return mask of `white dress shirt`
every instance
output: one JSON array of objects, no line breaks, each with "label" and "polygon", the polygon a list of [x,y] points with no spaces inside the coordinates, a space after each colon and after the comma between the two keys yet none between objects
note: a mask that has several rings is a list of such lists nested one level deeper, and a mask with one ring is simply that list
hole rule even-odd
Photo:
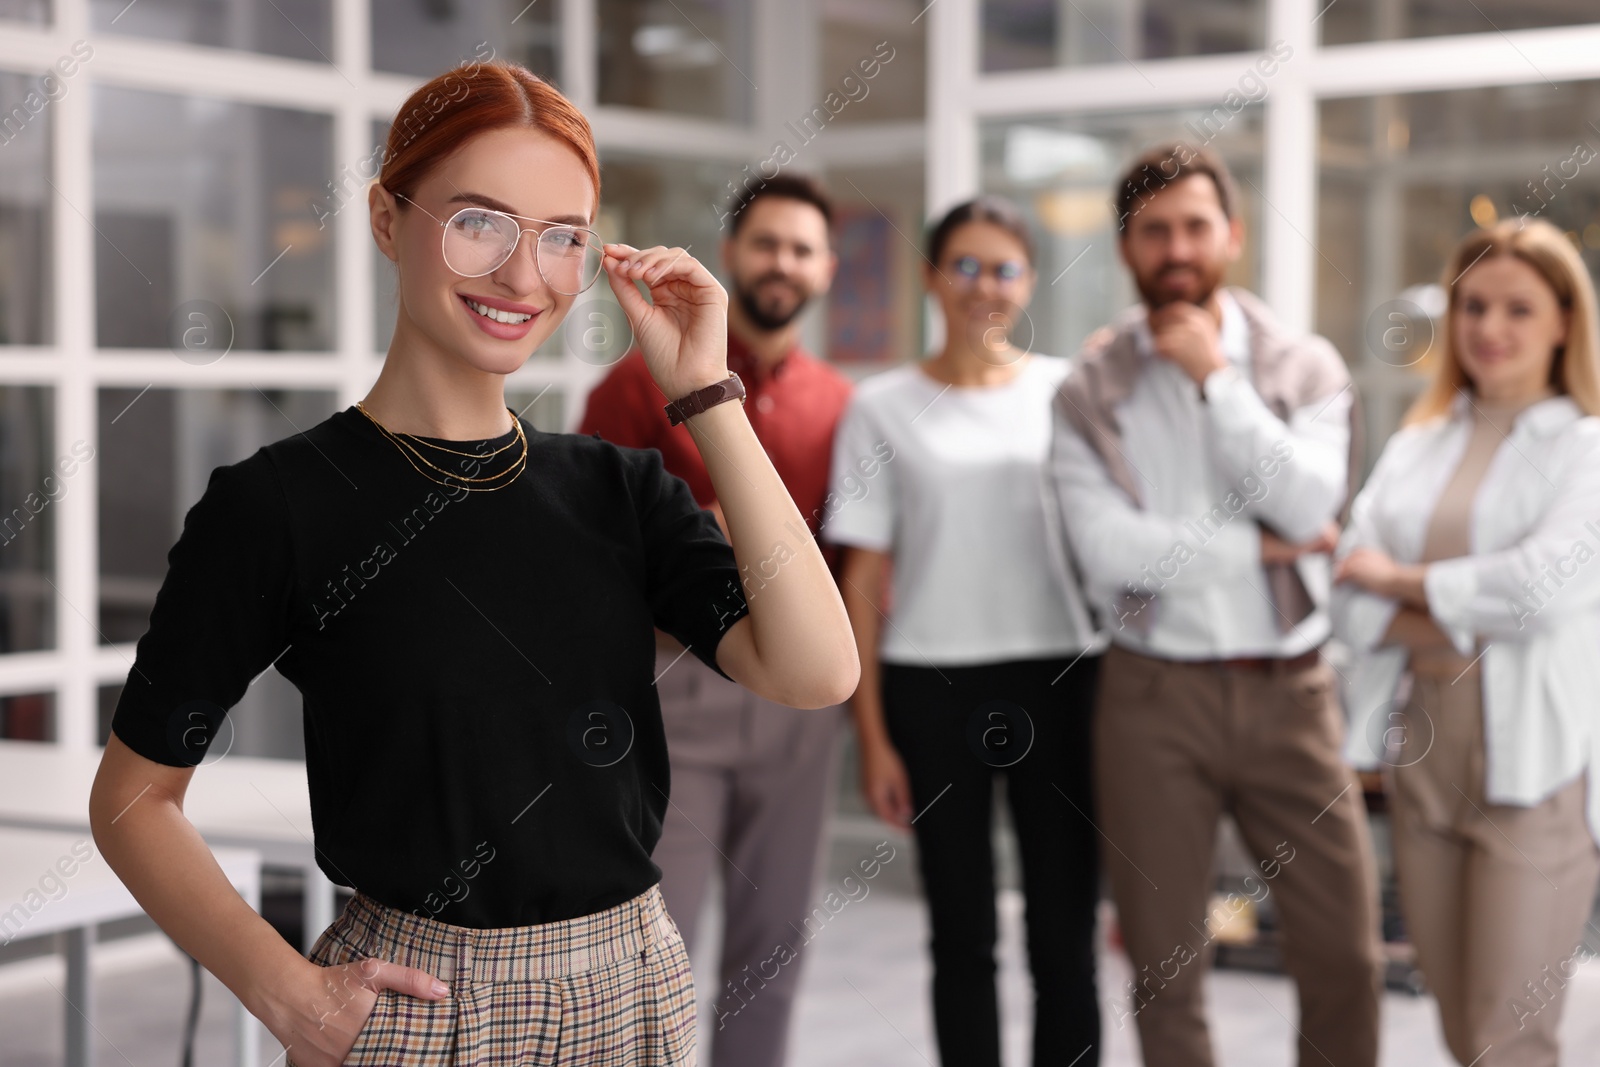
[{"label": "white dress shirt", "polygon": [[[968,665],[1034,658],[1070,657],[1104,648],[1081,593],[1067,577],[1047,528],[1042,475],[1051,440],[1051,398],[1070,367],[1064,359],[1033,355],[1010,381],[994,386],[952,386],[936,381],[912,363],[861,381],[836,431],[832,476],[834,497],[845,502],[827,519],[820,535],[829,542],[889,553],[892,557],[892,599],[878,654],[884,662],[914,665]],[[856,474],[864,465],[875,470],[869,479]],[[889,449],[893,459],[870,463]]]},{"label": "white dress shirt", "polygon": [[[1327,556],[1302,556],[1297,566],[1316,608],[1297,625],[1282,632],[1260,557],[1260,520],[1294,543],[1313,539],[1339,512],[1347,486],[1349,390],[1294,411],[1286,424],[1267,407],[1250,383],[1250,338],[1244,314],[1226,290],[1221,290],[1220,348],[1230,364],[1205,379],[1205,400],[1193,380],[1177,365],[1155,353],[1147,324],[1137,325],[1141,372],[1130,396],[1116,410],[1124,452],[1138,485],[1142,508],[1114,483],[1096,453],[1057,412],[1053,472],[1062,500],[1070,543],[1081,567],[1085,588],[1113,642],[1150,655],[1179,660],[1252,656],[1293,656],[1322,644],[1330,632],[1326,611],[1330,566]],[[1121,616],[1118,602],[1129,586],[1156,595],[1141,611],[1154,613],[1144,629]]]},{"label": "white dress shirt", "polygon": [[[1429,613],[1463,656],[1473,656],[1482,639],[1481,676],[1485,722],[1485,796],[1492,803],[1533,807],[1597,761],[1597,710],[1600,700],[1600,418],[1586,416],[1568,396],[1556,396],[1528,406],[1490,462],[1474,500],[1470,533],[1471,555],[1429,563],[1424,584]],[[1449,416],[1401,429],[1390,439],[1353,507],[1337,556],[1370,546],[1405,564],[1419,561],[1433,509],[1461,460],[1471,432],[1470,400],[1462,393]],[[1346,755],[1358,766],[1374,767],[1383,756],[1386,724],[1409,651],[1400,645],[1379,646],[1399,604],[1343,582],[1333,591],[1332,610],[1336,633],[1357,655],[1346,700],[1352,721]],[[1590,786],[1588,817],[1591,831],[1600,841],[1600,790]]]}]

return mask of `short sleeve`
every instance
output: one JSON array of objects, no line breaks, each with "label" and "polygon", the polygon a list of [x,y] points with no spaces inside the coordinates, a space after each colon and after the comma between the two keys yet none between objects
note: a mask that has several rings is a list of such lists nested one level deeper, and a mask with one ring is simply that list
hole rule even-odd
[{"label": "short sleeve", "polygon": [[827,542],[883,552],[891,550],[894,534],[894,492],[892,462],[895,451],[883,435],[877,433],[858,393],[847,407],[839,423],[834,440],[829,493],[825,500],[821,538]]},{"label": "short sleeve", "polygon": [[708,666],[728,678],[716,663],[716,647],[729,628],[749,612],[733,551],[712,514],[696,503],[685,480],[665,470],[659,450],[627,450],[634,468],[636,505],[646,557],[647,593],[655,625],[681,642]]},{"label": "short sleeve", "polygon": [[203,495],[186,513],[180,537],[168,552],[168,570],[154,602],[147,629],[137,643],[135,660],[114,712],[110,729],[132,750],[155,762],[178,767],[199,765],[228,712],[242,697],[252,681],[286,649],[292,570],[292,551],[284,496],[269,458],[261,451],[240,463],[213,469]]}]

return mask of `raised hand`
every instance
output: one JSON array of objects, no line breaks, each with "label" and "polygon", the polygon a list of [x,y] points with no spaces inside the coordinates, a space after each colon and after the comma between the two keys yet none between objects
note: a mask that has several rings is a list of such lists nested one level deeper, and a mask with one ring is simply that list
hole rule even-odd
[{"label": "raised hand", "polygon": [[1210,312],[1198,305],[1177,301],[1152,310],[1148,316],[1153,346],[1159,355],[1176,364],[1198,384],[1214,371],[1228,364],[1220,349],[1220,323]]},{"label": "raised hand", "polygon": [[[707,268],[681,248],[656,247],[640,250],[624,244],[607,244],[602,264],[612,289],[629,320],[652,377],[671,401],[727,378],[727,294]],[[643,281],[651,297],[647,301],[634,284]]]}]

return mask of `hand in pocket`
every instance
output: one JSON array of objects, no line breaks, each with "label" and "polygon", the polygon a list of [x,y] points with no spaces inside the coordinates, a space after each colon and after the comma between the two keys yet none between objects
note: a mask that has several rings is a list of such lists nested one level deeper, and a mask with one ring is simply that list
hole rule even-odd
[{"label": "hand in pocket", "polygon": [[374,958],[369,958],[324,967],[307,960],[303,971],[297,972],[288,991],[269,991],[266,995],[267,1011],[260,1014],[263,1023],[288,1052],[288,1067],[336,1067],[347,1062],[370,1034],[373,1018],[382,1004],[385,991],[434,1001],[449,996],[449,989],[425,971]]}]

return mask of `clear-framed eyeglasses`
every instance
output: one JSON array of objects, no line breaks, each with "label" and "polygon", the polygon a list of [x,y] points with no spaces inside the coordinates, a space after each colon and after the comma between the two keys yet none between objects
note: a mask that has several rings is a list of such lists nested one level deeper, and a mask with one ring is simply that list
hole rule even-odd
[{"label": "clear-framed eyeglasses", "polygon": [[[442,220],[402,193],[393,194],[421,209],[443,227],[442,246],[444,261],[451,270],[466,277],[483,277],[498,269],[513,255],[524,232],[537,233],[535,262],[542,277],[551,290],[564,295],[578,295],[593,285],[601,270],[604,243],[595,231],[582,227],[516,215],[479,206],[463,207],[446,220]],[[537,228],[521,227],[521,220],[542,224]]]},{"label": "clear-framed eyeglasses", "polygon": [[1026,272],[1026,265],[1016,260],[1005,260],[991,264],[985,264],[974,255],[963,255],[950,262],[954,272],[952,283],[963,289],[973,288],[985,272],[991,273],[999,285],[1006,286],[1019,281]]}]

